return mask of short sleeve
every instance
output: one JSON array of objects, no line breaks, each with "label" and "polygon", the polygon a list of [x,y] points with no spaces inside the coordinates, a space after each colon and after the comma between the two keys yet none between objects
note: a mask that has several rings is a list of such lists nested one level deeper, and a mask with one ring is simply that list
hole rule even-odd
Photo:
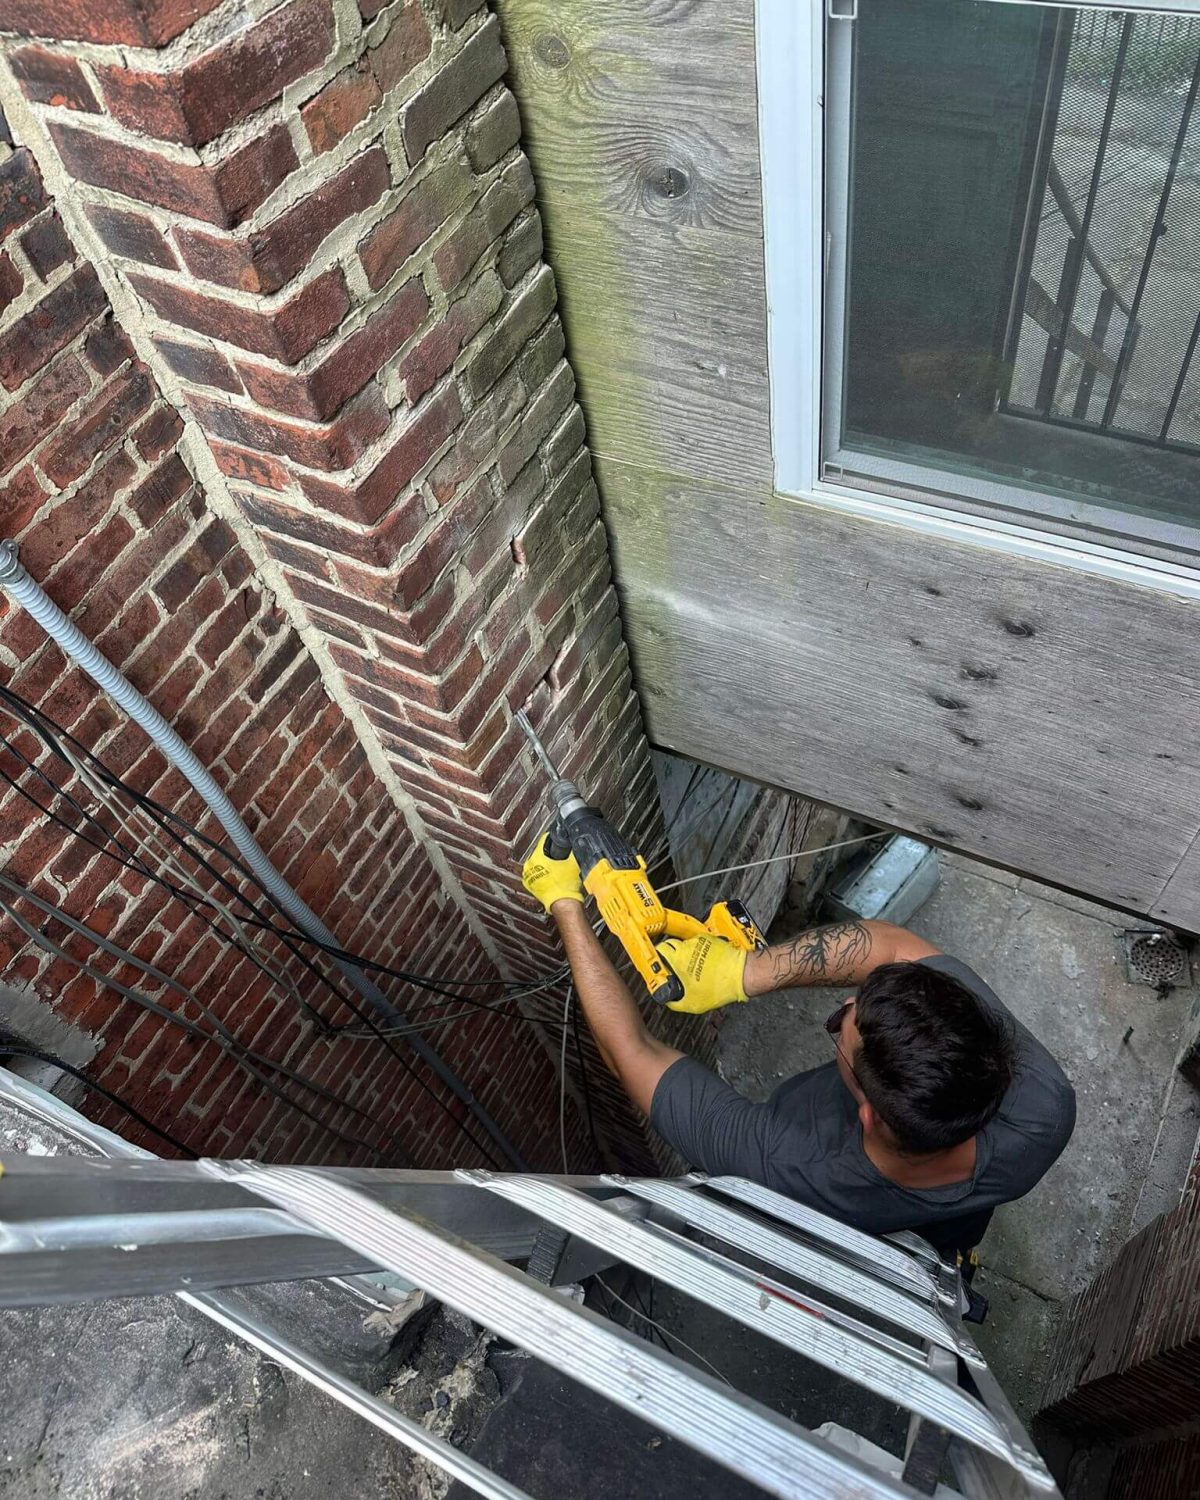
[{"label": "short sleeve", "polygon": [[693,1167],[715,1174],[738,1175],[765,1182],[774,1120],[769,1105],[756,1103],[742,1095],[693,1058],[683,1057],[671,1065],[658,1081],[651,1103],[650,1119],[654,1128]]}]

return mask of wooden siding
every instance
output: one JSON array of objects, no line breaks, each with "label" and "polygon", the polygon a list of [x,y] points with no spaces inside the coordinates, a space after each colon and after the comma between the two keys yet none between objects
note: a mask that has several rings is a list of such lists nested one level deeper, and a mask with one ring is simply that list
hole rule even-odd
[{"label": "wooden siding", "polygon": [[1195,931],[1200,927],[1200,606],[1157,592],[841,514],[772,493],[752,0],[706,5],[690,0],[497,0],[598,469],[628,632],[650,732],[656,743]]}]

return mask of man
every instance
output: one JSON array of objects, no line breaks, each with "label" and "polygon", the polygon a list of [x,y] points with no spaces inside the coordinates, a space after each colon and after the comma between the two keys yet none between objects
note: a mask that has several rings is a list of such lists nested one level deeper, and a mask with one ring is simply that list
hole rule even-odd
[{"label": "man", "polygon": [[836,1055],[829,1063],[787,1079],[764,1104],[744,1097],[703,1065],[653,1036],[590,926],[576,860],[549,858],[542,837],[523,869],[524,885],[555,919],[568,956],[579,1000],[603,1059],[655,1128],[689,1163],[710,1173],[744,1176],[870,1233],[915,1229],[949,1257],[978,1243],[996,1205],[1028,1193],[1062,1152],[1074,1129],[1074,1091],[1055,1060],[972,970],[903,928],[873,920],[844,922],[807,931],[785,943],[748,955],[720,938],[668,939],[659,947],[685,985],[685,998],[672,1008],[698,1014],[777,989],[821,984],[858,987],[826,1023]]}]

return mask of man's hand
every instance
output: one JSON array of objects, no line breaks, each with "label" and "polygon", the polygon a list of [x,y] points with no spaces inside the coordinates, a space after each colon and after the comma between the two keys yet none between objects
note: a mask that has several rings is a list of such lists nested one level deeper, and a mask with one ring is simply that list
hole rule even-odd
[{"label": "man's hand", "polygon": [[733,1002],[745,1002],[748,997],[743,982],[743,975],[748,954],[723,938],[701,936],[684,940],[669,938],[656,946],[684,984],[684,998],[667,1006],[670,1010],[696,1015],[703,1014]]},{"label": "man's hand", "polygon": [[522,880],[526,889],[549,913],[556,902],[566,900],[583,903],[584,895],[579,867],[573,853],[562,859],[553,859],[547,851],[548,834],[542,834],[538,839],[522,870]]}]

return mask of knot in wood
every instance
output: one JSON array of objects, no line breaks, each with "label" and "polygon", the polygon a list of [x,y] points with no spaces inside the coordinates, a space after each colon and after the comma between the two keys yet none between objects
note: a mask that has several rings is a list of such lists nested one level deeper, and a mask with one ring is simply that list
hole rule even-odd
[{"label": "knot in wood", "polygon": [[536,40],[534,51],[541,62],[554,69],[563,69],[570,63],[570,52],[564,40],[554,33],[545,33]]},{"label": "knot in wood", "polygon": [[677,167],[666,165],[653,167],[648,175],[647,184],[651,191],[663,199],[671,200],[681,198],[690,191],[690,180],[687,174]]}]

